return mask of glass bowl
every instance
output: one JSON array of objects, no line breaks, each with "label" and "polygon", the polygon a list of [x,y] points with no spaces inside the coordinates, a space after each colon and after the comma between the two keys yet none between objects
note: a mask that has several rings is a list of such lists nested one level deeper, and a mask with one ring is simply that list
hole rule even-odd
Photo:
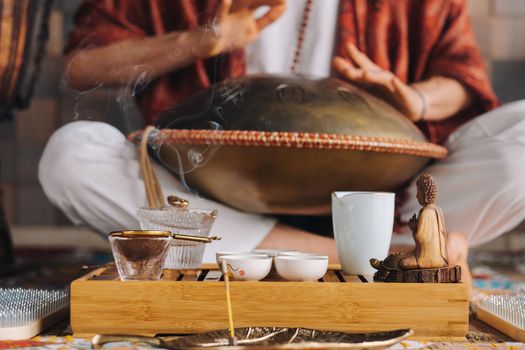
[{"label": "glass bowl", "polygon": [[163,267],[167,256],[167,252],[171,242],[172,242],[171,233],[167,231],[140,231],[119,231],[111,232],[108,238],[120,278],[124,281],[135,280],[159,280],[162,274]]},{"label": "glass bowl", "polygon": [[[171,233],[208,237],[212,226],[216,218],[217,214],[217,210],[199,209],[185,209],[173,207],[165,207],[163,208],[140,208],[137,213],[138,218],[142,229],[147,230],[165,230],[173,232]],[[169,248],[164,268],[169,269],[194,269],[199,268],[202,263],[205,247],[205,243],[179,240],[174,238]]]}]

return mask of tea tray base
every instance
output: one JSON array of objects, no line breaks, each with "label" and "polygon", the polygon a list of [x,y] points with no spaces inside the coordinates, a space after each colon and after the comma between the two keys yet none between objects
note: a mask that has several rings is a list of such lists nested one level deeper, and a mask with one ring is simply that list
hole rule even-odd
[{"label": "tea tray base", "polygon": [[[231,290],[235,327],[259,326],[264,327],[298,327],[349,332],[373,332],[409,328],[415,331],[413,339],[438,340],[464,340],[468,329],[469,300],[467,286],[461,283],[377,283],[370,277],[344,275],[338,265],[331,265],[326,275],[317,282],[291,282],[283,280],[273,271],[265,280],[257,282],[231,282]],[[90,336],[96,334],[125,334],[144,335],[167,334],[187,334],[228,328],[224,283],[220,272],[215,265],[203,265],[201,270],[185,271],[165,270],[161,281],[120,281],[116,269],[112,265],[95,270],[71,283],[71,324],[75,336]]]}]

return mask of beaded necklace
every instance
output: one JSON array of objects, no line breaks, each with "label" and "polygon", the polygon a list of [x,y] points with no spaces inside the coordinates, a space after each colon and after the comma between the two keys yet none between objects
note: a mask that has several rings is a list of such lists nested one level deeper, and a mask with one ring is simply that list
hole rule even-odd
[{"label": "beaded necklace", "polygon": [[292,62],[290,68],[292,74],[295,74],[298,65],[300,61],[301,51],[303,46],[306,30],[308,23],[311,11],[313,6],[314,0],[307,0],[305,6],[301,23],[298,37],[295,51]]}]

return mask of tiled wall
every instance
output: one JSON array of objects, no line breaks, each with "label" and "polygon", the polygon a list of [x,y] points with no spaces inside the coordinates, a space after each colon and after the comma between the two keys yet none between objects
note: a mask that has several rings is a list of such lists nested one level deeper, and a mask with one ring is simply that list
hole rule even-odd
[{"label": "tiled wall", "polygon": [[[75,117],[76,97],[61,86],[62,72],[62,50],[66,36],[70,29],[72,15],[81,0],[55,0],[55,7],[52,14],[51,25],[51,35],[41,75],[35,90],[35,96],[30,109],[19,113],[13,121],[0,124],[0,178],[3,182],[8,217],[13,224],[68,224],[67,220],[50,204],[41,189],[37,179],[37,165],[47,139],[56,128]],[[525,98],[525,0],[469,0],[469,10],[480,47],[490,69],[496,91],[504,102]],[[121,127],[124,116],[114,99],[106,92],[100,91],[90,95],[82,104],[91,106],[90,110],[83,109],[79,118],[89,118],[99,120],[106,120]],[[135,126],[139,121],[132,120]]]},{"label": "tiled wall", "polygon": [[469,10],[479,46],[489,66],[493,85],[502,102],[507,102],[525,98],[525,0],[469,0]]},{"label": "tiled wall", "polygon": [[75,117],[79,102],[78,97],[64,86],[63,77],[63,59],[62,54],[65,41],[72,25],[72,17],[81,0],[55,0],[50,22],[50,35],[45,56],[33,99],[30,108],[17,113],[14,120],[0,123],[0,178],[3,184],[5,195],[5,202],[8,220],[15,225],[40,225],[69,224],[68,220],[48,201],[39,184],[37,177],[38,162],[47,140],[55,129],[74,118],[82,119],[105,120],[122,128],[123,115],[115,100],[109,97],[116,95],[105,91],[97,91],[82,98],[82,105],[90,105],[90,109],[82,108],[79,115]]}]

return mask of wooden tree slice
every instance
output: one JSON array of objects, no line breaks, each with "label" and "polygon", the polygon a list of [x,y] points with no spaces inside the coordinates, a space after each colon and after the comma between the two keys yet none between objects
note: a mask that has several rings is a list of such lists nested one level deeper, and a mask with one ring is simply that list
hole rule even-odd
[{"label": "wooden tree slice", "polygon": [[398,277],[402,278],[400,282],[415,283],[456,283],[461,281],[461,268],[458,264],[454,266],[434,269],[403,270],[402,270]]},{"label": "wooden tree slice", "polygon": [[461,268],[458,264],[454,266],[441,268],[431,269],[404,270],[396,269],[388,269],[388,273],[384,270],[380,270],[374,276],[374,281],[379,282],[423,283],[459,283],[461,280]]}]

